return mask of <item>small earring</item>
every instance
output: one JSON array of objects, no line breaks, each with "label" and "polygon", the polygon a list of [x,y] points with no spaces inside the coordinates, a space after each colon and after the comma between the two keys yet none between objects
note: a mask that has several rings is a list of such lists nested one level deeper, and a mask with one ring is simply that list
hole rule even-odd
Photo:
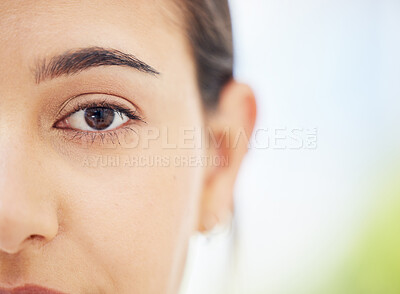
[{"label": "small earring", "polygon": [[214,222],[208,221],[204,226],[205,229],[203,233],[202,233],[206,238],[209,242],[212,238],[219,236],[223,236],[222,235],[228,234],[232,231],[233,223],[233,215],[234,214],[230,213],[229,217],[226,218],[229,219],[225,222],[221,222],[217,216],[213,214],[212,220],[213,218]]}]

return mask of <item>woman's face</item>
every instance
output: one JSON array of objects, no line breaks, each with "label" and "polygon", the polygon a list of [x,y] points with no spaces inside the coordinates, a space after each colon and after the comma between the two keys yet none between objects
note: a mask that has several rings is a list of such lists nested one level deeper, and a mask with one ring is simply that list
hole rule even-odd
[{"label": "woman's face", "polygon": [[196,160],[209,153],[203,144],[192,144],[201,139],[201,128],[205,125],[190,47],[167,1],[132,0],[128,1],[10,1],[0,2],[0,256],[0,287],[14,287],[26,284],[36,284],[68,293],[174,293],[178,288],[190,235],[197,230],[207,168]]},{"label": "woman's face", "polygon": [[[180,148],[179,128],[201,128],[202,120],[200,101],[195,80],[193,63],[183,34],[167,17],[167,8],[156,1],[136,0],[115,2],[81,1],[2,1],[0,5],[0,133],[1,158],[0,225],[0,285],[17,285],[27,282],[38,284],[72,293],[164,293],[166,289],[174,289],[184,260],[186,241],[195,228],[196,213],[201,189],[203,169],[175,164],[174,156],[200,156],[204,151],[200,148]],[[92,66],[71,71],[74,55],[81,60],[79,65],[108,60],[136,61],[126,54],[131,54],[156,70],[159,74],[139,70],[131,66]],[[178,148],[166,148],[162,137],[168,138],[168,144],[176,144]],[[48,64],[58,64],[58,75]],[[112,51],[118,57],[110,58],[111,54],[101,48]],[[107,110],[97,108],[105,105],[114,107]],[[92,111],[78,110],[89,105]]]}]

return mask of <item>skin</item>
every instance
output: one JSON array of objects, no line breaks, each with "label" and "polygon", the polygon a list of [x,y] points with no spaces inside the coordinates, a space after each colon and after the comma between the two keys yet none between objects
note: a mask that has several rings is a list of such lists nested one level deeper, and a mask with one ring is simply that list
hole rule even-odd
[{"label": "skin", "polygon": [[[174,293],[178,291],[186,257],[189,238],[196,232],[212,229],[217,222],[225,222],[233,207],[232,190],[241,161],[247,150],[247,137],[251,134],[256,114],[253,92],[246,86],[233,81],[226,85],[214,112],[204,112],[196,79],[195,68],[188,41],[173,15],[177,15],[169,1],[138,0],[105,2],[91,1],[0,1],[0,287],[15,287],[31,283],[69,293]],[[35,78],[35,65],[70,50],[95,46],[114,49],[134,55],[161,72],[157,77],[125,66],[97,66],[70,75],[64,74],[38,82]],[[129,121],[129,128],[119,128],[112,134],[95,137],[66,128],[59,111],[65,116],[74,111],[78,104],[105,101],[122,104],[140,114],[144,121]],[[193,129],[189,137],[198,140],[206,126],[223,144],[188,148],[182,144],[182,128]],[[175,157],[199,157],[205,155],[226,157],[230,161],[227,166],[186,166],[172,162]],[[133,156],[170,158],[172,164],[133,166],[124,161]],[[120,159],[119,165],[108,164],[94,165],[96,158]],[[177,145],[169,149],[161,137],[154,136],[155,129],[161,133],[168,129],[168,143]],[[241,130],[246,135],[233,142]],[[230,137],[223,132],[228,125]]]}]

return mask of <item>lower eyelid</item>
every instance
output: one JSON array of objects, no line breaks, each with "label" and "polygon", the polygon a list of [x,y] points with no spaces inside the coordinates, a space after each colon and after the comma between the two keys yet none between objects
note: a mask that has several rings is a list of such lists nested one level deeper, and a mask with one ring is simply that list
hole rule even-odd
[{"label": "lower eyelid", "polygon": [[130,125],[131,121],[129,121],[122,126],[112,130],[104,131],[84,131],[72,129],[59,129],[57,130],[60,136],[64,137],[65,141],[80,145],[84,148],[86,148],[89,146],[98,145],[102,146],[109,145],[115,146],[120,145],[126,141],[131,141],[131,139],[126,140],[127,138],[123,136],[137,136],[138,132]]}]

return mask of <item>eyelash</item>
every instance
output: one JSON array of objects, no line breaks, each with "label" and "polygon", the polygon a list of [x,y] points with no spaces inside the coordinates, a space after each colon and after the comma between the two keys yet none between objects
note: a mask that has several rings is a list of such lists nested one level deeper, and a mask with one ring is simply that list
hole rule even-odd
[{"label": "eyelash", "polygon": [[137,113],[137,112],[132,110],[116,104],[112,104],[103,100],[105,101],[103,101],[99,103],[93,102],[89,103],[79,104],[75,106],[73,111],[63,118],[64,119],[69,116],[81,110],[84,110],[90,108],[108,108],[113,110],[119,114],[124,114],[129,118],[133,120],[139,120],[143,122],[143,120]]},{"label": "eyelash", "polygon": [[146,123],[143,118],[143,117],[138,114],[136,110],[132,110],[116,103],[111,103],[104,100],[100,102],[79,103],[69,112],[56,122],[53,126],[54,127],[62,131],[74,132],[74,134],[69,140],[79,140],[88,138],[93,144],[98,137],[101,137],[101,142],[104,143],[104,139],[109,136],[113,144],[115,137],[119,144],[119,137],[121,130],[136,132],[135,130],[128,126],[123,126],[113,130],[105,131],[85,131],[68,128],[60,128],[56,127],[57,123],[67,118],[77,112],[81,110],[85,110],[91,108],[106,108],[114,110],[118,115],[125,115],[132,121],[139,121],[143,123]]}]

